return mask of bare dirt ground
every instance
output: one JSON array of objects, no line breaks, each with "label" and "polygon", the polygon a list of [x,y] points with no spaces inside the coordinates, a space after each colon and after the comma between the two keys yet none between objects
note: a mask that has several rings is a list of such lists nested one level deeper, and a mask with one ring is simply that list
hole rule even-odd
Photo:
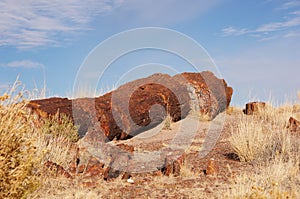
[{"label": "bare dirt ground", "polygon": [[[206,121],[199,121],[198,117],[191,115],[181,121],[171,124],[171,129],[164,129],[164,123],[151,130],[142,133],[137,136],[127,140],[119,141],[113,141],[109,144],[115,145],[123,143],[134,147],[136,156],[140,156],[146,158],[150,157],[141,155],[145,154],[149,154],[163,150],[164,148],[181,149],[185,151],[186,155],[185,163],[181,169],[181,173],[178,177],[170,176],[169,177],[147,172],[143,172],[143,168],[137,173],[133,173],[131,178],[134,183],[129,183],[125,180],[120,180],[108,182],[100,181],[102,189],[97,185],[91,189],[98,192],[101,198],[220,198],[221,189],[223,189],[232,182],[233,178],[241,172],[250,171],[256,168],[253,163],[243,163],[237,160],[233,152],[227,139],[236,122],[236,114],[243,114],[237,113],[230,115],[223,113],[210,122]],[[205,174],[210,158],[213,158],[216,166],[214,174],[210,175]],[[146,159],[141,161],[147,161]]]}]

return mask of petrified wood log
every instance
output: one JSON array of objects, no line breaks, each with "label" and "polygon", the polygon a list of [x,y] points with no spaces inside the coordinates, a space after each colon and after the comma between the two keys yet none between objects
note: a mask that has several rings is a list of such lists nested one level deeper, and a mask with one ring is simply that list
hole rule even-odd
[{"label": "petrified wood log", "polygon": [[253,115],[251,114],[257,113],[266,106],[266,103],[264,102],[249,102],[251,103],[247,103],[245,109],[243,110],[244,114],[249,115]]},{"label": "petrified wood log", "polygon": [[200,73],[184,73],[172,77],[165,74],[155,74],[149,77],[136,80],[125,84],[117,89],[102,96],[94,98],[83,98],[70,100],[66,98],[53,98],[38,100],[32,100],[28,105],[31,111],[35,113],[42,118],[46,118],[57,113],[64,114],[72,118],[75,124],[79,126],[79,134],[82,138],[88,132],[97,133],[103,135],[103,140],[126,139],[155,126],[162,122],[169,113],[173,121],[177,121],[186,117],[191,109],[198,112],[206,114],[212,119],[219,113],[224,111],[230,103],[233,90],[228,86],[224,80],[216,78],[213,73],[207,71]]},{"label": "petrified wood log", "polygon": [[296,132],[300,130],[300,121],[299,121],[296,119],[292,117],[289,118],[289,123],[287,127],[291,132]]}]

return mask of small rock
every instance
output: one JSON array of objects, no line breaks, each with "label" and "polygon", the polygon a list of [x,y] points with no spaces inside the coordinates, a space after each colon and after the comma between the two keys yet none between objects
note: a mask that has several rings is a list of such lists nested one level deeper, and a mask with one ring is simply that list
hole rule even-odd
[{"label": "small rock", "polygon": [[266,105],[266,103],[264,102],[251,102],[246,104],[246,108],[243,110],[244,114],[249,115],[251,115],[255,113],[259,112],[259,110],[264,108]]},{"label": "small rock", "polygon": [[127,178],[127,182],[133,184],[134,183],[134,179],[133,181],[130,177],[128,180]]},{"label": "small rock", "polygon": [[289,118],[289,123],[287,127],[291,132],[297,132],[295,131],[300,130],[300,121],[299,121],[292,117]]},{"label": "small rock", "polygon": [[104,174],[105,170],[103,168],[103,164],[97,164],[93,165],[87,168],[87,169],[84,174],[85,176],[90,177],[100,176]]},{"label": "small rock", "polygon": [[161,170],[164,175],[169,176],[172,174],[176,177],[180,175],[180,173],[181,167],[185,159],[185,153],[184,153],[180,155],[176,154],[176,151],[175,153],[170,155],[166,156],[165,160],[165,164],[164,164],[162,169]]},{"label": "small rock", "polygon": [[122,143],[123,144],[117,144],[116,146],[123,150],[128,152],[132,154],[134,151],[134,147],[133,146]]},{"label": "small rock", "polygon": [[205,172],[206,175],[214,175],[218,172],[218,168],[216,163],[214,159],[215,158],[210,158],[208,162],[206,171]]},{"label": "small rock", "polygon": [[51,161],[48,161],[44,163],[44,166],[47,170],[48,168],[48,171],[52,172],[51,174],[64,176],[67,178],[72,179],[72,176],[61,166]]},{"label": "small rock", "polygon": [[122,179],[130,179],[131,177],[130,173],[126,172],[125,172],[122,177]]}]

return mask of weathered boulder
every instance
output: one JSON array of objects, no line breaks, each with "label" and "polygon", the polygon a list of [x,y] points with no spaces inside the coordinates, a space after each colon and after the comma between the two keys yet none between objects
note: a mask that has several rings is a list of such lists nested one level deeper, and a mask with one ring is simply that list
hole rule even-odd
[{"label": "weathered boulder", "polygon": [[265,102],[249,102],[251,103],[247,103],[245,109],[243,110],[244,114],[249,115],[251,115],[257,113],[262,109],[265,108],[266,104]]},{"label": "weathered boulder", "polygon": [[102,96],[94,98],[83,98],[70,100],[66,98],[52,98],[40,100],[33,100],[28,105],[29,109],[41,117],[44,118],[57,113],[64,114],[70,117],[79,128],[79,134],[82,138],[88,132],[93,132],[88,135],[102,134],[100,140],[105,141],[116,139],[128,139],[142,132],[159,124],[169,115],[175,122],[186,117],[191,109],[202,114],[207,114],[211,120],[219,113],[225,111],[230,102],[233,91],[231,87],[228,87],[225,81],[216,77],[210,72],[203,72],[201,73],[183,73],[172,77],[165,74],[155,74],[149,77],[136,80],[125,84],[117,89]]}]

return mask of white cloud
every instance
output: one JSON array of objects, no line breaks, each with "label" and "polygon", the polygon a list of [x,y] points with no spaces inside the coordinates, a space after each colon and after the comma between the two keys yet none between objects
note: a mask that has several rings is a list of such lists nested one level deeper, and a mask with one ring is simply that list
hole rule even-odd
[{"label": "white cloud", "polygon": [[26,68],[30,69],[37,68],[44,68],[45,66],[41,63],[35,62],[28,60],[23,60],[19,61],[14,61],[6,63],[0,63],[0,67],[13,68]]},{"label": "white cloud", "polygon": [[77,0],[62,1],[58,0],[38,0],[40,1],[32,0],[21,1],[15,0],[0,0],[0,46],[7,45],[11,45],[20,48],[28,48],[47,45],[57,45],[60,39],[57,38],[61,37],[64,33],[66,38],[69,33],[74,33],[80,30],[87,30],[89,24],[97,15],[106,13],[112,10],[112,9],[121,5],[123,1],[121,0],[87,0],[83,1]]},{"label": "white cloud", "polygon": [[300,31],[293,31],[286,33],[284,36],[284,38],[296,37],[300,37]]},{"label": "white cloud", "polygon": [[[224,28],[221,30],[223,34],[223,36],[231,36],[250,35],[250,36],[255,35],[261,37],[263,37],[260,41],[264,41],[269,40],[269,38],[273,38],[277,37],[276,35],[270,36],[267,34],[274,33],[272,34],[279,33],[279,35],[283,31],[289,30],[291,28],[300,28],[300,11],[296,11],[289,14],[291,15],[284,21],[280,22],[272,22],[258,26],[256,29],[236,28],[229,26],[231,27]],[[267,38],[265,38],[266,34]]]},{"label": "white cloud", "polygon": [[246,29],[237,29],[232,27],[229,27],[222,29],[222,33],[223,31],[224,36],[229,36],[233,35],[236,36],[243,35],[248,33],[248,30]]},{"label": "white cloud", "polygon": [[282,9],[288,9],[300,6],[300,1],[298,0],[292,0],[294,1],[289,1],[283,4],[281,8]]}]

